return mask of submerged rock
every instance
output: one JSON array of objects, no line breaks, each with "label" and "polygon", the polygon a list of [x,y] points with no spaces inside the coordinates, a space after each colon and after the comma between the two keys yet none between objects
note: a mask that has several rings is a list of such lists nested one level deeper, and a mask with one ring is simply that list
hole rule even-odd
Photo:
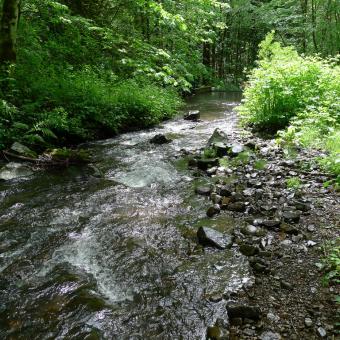
[{"label": "submerged rock", "polygon": [[0,169],[0,180],[11,180],[16,178],[23,177],[31,176],[33,173],[32,169],[28,166],[21,163],[10,162]]},{"label": "submerged rock", "polygon": [[158,144],[159,145],[168,143],[172,142],[172,140],[166,136],[162,134],[158,134],[156,135],[152,138],[150,139],[150,143],[154,144]]},{"label": "submerged rock", "polygon": [[193,111],[189,111],[184,117],[185,120],[196,121],[198,121],[200,118],[200,111],[198,110],[191,110]]},{"label": "submerged rock", "polygon": [[229,248],[232,246],[233,240],[232,236],[228,235],[225,235],[211,228],[207,227],[200,227],[197,232],[197,236],[200,244],[204,245],[205,246],[211,246],[220,249],[224,249]]}]

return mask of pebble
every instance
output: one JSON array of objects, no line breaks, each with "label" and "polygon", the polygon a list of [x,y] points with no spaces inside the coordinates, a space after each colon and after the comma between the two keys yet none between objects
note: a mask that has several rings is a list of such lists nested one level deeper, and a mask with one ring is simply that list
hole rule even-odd
[{"label": "pebble", "polygon": [[318,327],[317,332],[319,336],[323,338],[326,337],[327,334],[325,329],[321,327]]},{"label": "pebble", "polygon": [[307,317],[308,318],[305,318],[304,322],[306,326],[306,327],[310,327],[314,324],[313,323],[312,319]]}]

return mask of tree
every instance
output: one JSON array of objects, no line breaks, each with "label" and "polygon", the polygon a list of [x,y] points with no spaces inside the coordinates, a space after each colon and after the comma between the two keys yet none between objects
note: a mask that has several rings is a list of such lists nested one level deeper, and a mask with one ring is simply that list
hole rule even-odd
[{"label": "tree", "polygon": [[19,14],[20,0],[4,0],[3,2],[1,19],[0,26],[0,63],[2,64],[8,62],[16,62],[16,45],[17,31],[19,18]]}]

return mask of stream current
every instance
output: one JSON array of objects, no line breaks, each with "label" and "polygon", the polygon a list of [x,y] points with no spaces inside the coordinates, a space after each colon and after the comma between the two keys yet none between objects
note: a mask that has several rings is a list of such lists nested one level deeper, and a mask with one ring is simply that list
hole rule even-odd
[{"label": "stream current", "polygon": [[[214,324],[217,318],[227,319],[225,301],[211,302],[208,297],[213,293],[226,294],[235,291],[250,280],[247,260],[234,250],[221,251],[210,249],[202,250],[196,247],[195,234],[198,225],[210,226],[227,233],[236,222],[229,216],[222,214],[214,219],[206,219],[205,212],[209,204],[208,199],[195,195],[193,187],[205,179],[195,177],[194,171],[188,169],[186,160],[181,150],[193,151],[204,147],[209,137],[218,126],[231,136],[237,132],[237,117],[233,110],[240,101],[240,93],[213,93],[197,95],[187,100],[186,110],[200,110],[202,122],[197,123],[186,121],[179,117],[153,129],[124,134],[115,138],[92,143],[87,146],[103,176],[99,179],[88,166],[36,172],[33,176],[0,183],[0,339],[205,339],[207,327]],[[157,133],[168,135],[174,142],[164,145],[153,145],[148,142]]]}]

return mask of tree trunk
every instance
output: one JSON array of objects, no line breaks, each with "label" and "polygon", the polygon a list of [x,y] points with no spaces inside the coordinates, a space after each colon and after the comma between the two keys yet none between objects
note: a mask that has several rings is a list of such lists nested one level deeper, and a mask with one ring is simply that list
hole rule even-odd
[{"label": "tree trunk", "polygon": [[19,18],[19,10],[20,0],[4,0],[3,4],[1,21],[0,22],[0,64],[16,61],[16,44],[17,30]]}]

